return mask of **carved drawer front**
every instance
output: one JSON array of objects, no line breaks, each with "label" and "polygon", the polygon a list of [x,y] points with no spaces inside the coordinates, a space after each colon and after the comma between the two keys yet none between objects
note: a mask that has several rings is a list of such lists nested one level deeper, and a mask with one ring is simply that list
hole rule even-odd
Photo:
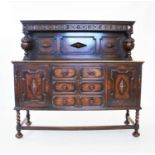
[{"label": "carved drawer front", "polygon": [[101,70],[104,70],[100,67],[96,68],[98,67],[86,67],[81,69],[81,74],[82,78],[103,78],[103,71]]},{"label": "carved drawer front", "polygon": [[58,106],[74,106],[76,101],[76,98],[73,96],[66,96],[60,95],[62,96],[54,96],[52,100],[53,105]]},{"label": "carved drawer front", "polygon": [[80,98],[81,105],[84,106],[99,106],[103,104],[103,98],[100,96],[84,96]]},{"label": "carved drawer front", "polygon": [[103,92],[103,82],[82,82],[80,86],[81,93],[95,93],[99,94]]},{"label": "carved drawer front", "polygon": [[53,76],[56,78],[75,78],[76,74],[76,70],[73,68],[63,68],[55,67],[53,70]]},{"label": "carved drawer front", "polygon": [[75,82],[55,82],[54,85],[54,91],[57,93],[63,93],[67,92],[68,93],[74,93],[76,90],[76,86]]}]

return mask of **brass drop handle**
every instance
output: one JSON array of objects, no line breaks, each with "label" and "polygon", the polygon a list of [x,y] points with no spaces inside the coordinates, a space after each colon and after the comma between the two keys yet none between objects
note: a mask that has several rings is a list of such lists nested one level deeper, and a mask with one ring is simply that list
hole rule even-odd
[{"label": "brass drop handle", "polygon": [[47,43],[43,43],[42,46],[44,48],[49,48],[51,45]]},{"label": "brass drop handle", "polygon": [[111,42],[108,42],[106,46],[109,48],[113,48],[114,46],[115,45]]},{"label": "brass drop handle", "polygon": [[90,77],[91,76],[95,75],[95,73],[93,72],[89,72]]},{"label": "brass drop handle", "polygon": [[91,103],[89,104],[94,104],[94,100],[95,102],[94,98],[90,98],[89,102]]},{"label": "brass drop handle", "polygon": [[91,91],[94,90],[95,86],[94,85],[90,85],[89,88]]},{"label": "brass drop handle", "polygon": [[62,76],[67,76],[69,74],[67,73],[69,72],[65,71],[61,73],[64,75]]},{"label": "brass drop handle", "polygon": [[113,96],[114,94],[113,90],[112,92],[111,90],[110,95]]},{"label": "brass drop handle", "polygon": [[63,89],[66,90],[68,89],[67,85],[63,85]]},{"label": "brass drop handle", "polygon": [[63,104],[66,105],[67,103],[67,99],[65,97],[63,100]]}]

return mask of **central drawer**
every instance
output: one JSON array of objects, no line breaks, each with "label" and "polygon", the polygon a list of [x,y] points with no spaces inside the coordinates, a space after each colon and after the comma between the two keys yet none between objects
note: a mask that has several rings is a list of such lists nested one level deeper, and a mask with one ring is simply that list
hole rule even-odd
[{"label": "central drawer", "polygon": [[103,81],[98,82],[98,81],[91,82],[93,81],[89,82],[85,81],[87,82],[81,82],[80,85],[80,91],[81,93],[90,94],[92,93],[97,94],[102,94],[103,92]]},{"label": "central drawer", "polygon": [[56,79],[66,78],[67,79],[73,79],[77,76],[77,72],[76,68],[69,66],[67,67],[53,67],[53,78]]},{"label": "central drawer", "polygon": [[81,68],[80,72],[81,70],[80,75],[81,73],[81,78],[86,79],[94,79],[92,78],[100,79],[104,77],[103,68],[101,67],[85,67]]},{"label": "central drawer", "polygon": [[84,64],[79,64],[75,66],[73,64],[69,65],[69,64],[56,65],[52,66],[52,84],[51,91],[52,97],[51,102],[53,107],[60,109],[64,109],[66,107],[79,107],[77,108],[84,107],[94,107],[101,106],[105,105],[104,89],[105,72],[104,68],[100,65],[89,65],[82,63]]},{"label": "central drawer", "polygon": [[59,82],[61,81],[56,81],[54,82],[53,83],[53,89],[54,93],[76,93],[77,87],[75,82],[64,81],[66,82],[63,81]]},{"label": "central drawer", "polygon": [[84,96],[82,95],[78,97],[77,96],[69,95],[57,95],[52,97],[52,102],[53,106],[58,106],[56,107],[65,106],[78,106],[76,107],[85,106],[100,106],[104,104],[103,96],[96,95]]},{"label": "central drawer", "polygon": [[52,99],[52,101],[53,105],[58,106],[74,106],[76,103],[76,96],[72,96],[60,95],[62,96],[56,95],[58,96],[54,96]]},{"label": "central drawer", "polygon": [[63,66],[54,66],[52,70],[52,78],[55,80],[62,80],[60,79],[67,80],[73,80],[77,78],[84,80],[93,80],[104,79],[105,73],[104,69],[103,67],[95,66],[97,67],[93,66],[89,66],[89,67],[84,65],[74,66],[65,65]]}]

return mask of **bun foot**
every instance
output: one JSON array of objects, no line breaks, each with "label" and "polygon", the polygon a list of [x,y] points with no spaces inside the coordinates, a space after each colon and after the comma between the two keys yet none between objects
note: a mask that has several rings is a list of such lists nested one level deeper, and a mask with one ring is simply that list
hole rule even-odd
[{"label": "bun foot", "polygon": [[130,124],[128,120],[125,120],[124,123],[125,125],[129,125]]},{"label": "bun foot", "polygon": [[27,124],[25,125],[29,126],[33,123],[30,121],[29,121],[25,123]]},{"label": "bun foot", "polygon": [[22,133],[18,133],[14,136],[19,139],[23,137],[23,134]]},{"label": "bun foot", "polygon": [[140,133],[134,131],[132,135],[135,137],[139,137],[140,135]]}]

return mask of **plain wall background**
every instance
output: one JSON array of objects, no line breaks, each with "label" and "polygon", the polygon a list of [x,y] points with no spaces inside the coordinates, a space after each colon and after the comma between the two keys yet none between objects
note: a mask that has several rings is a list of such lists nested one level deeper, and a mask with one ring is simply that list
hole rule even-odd
[{"label": "plain wall background", "polygon": [[[13,1],[0,1],[0,40],[1,46],[0,51],[1,55],[0,66],[0,91],[0,118],[1,122],[0,131],[0,152],[62,152],[155,152],[154,146],[155,144],[155,123],[154,119],[155,115],[154,111],[155,109],[155,92],[154,94],[155,78],[155,2],[151,2],[133,1],[129,2],[113,1],[90,1],[86,0],[72,1]],[[19,20],[132,20],[136,21],[134,28],[134,33],[132,36],[135,40],[135,47],[132,52],[132,56],[134,60],[144,60],[142,82],[142,98],[141,96],[142,111],[140,111],[140,127],[141,137],[137,139],[131,136],[132,130],[102,131],[84,131],[76,132],[54,131],[23,131],[24,138],[20,140],[14,139],[16,118],[13,110],[14,104],[13,69],[11,62],[13,60],[22,60],[24,53],[20,46],[21,41],[20,41],[23,36],[22,31],[22,26]],[[32,112],[32,122],[45,123],[50,125],[54,124],[61,125],[86,125],[110,123],[124,120],[124,111],[118,112],[110,111],[106,112],[103,111],[99,112]],[[28,149],[25,149],[25,145]]]}]

